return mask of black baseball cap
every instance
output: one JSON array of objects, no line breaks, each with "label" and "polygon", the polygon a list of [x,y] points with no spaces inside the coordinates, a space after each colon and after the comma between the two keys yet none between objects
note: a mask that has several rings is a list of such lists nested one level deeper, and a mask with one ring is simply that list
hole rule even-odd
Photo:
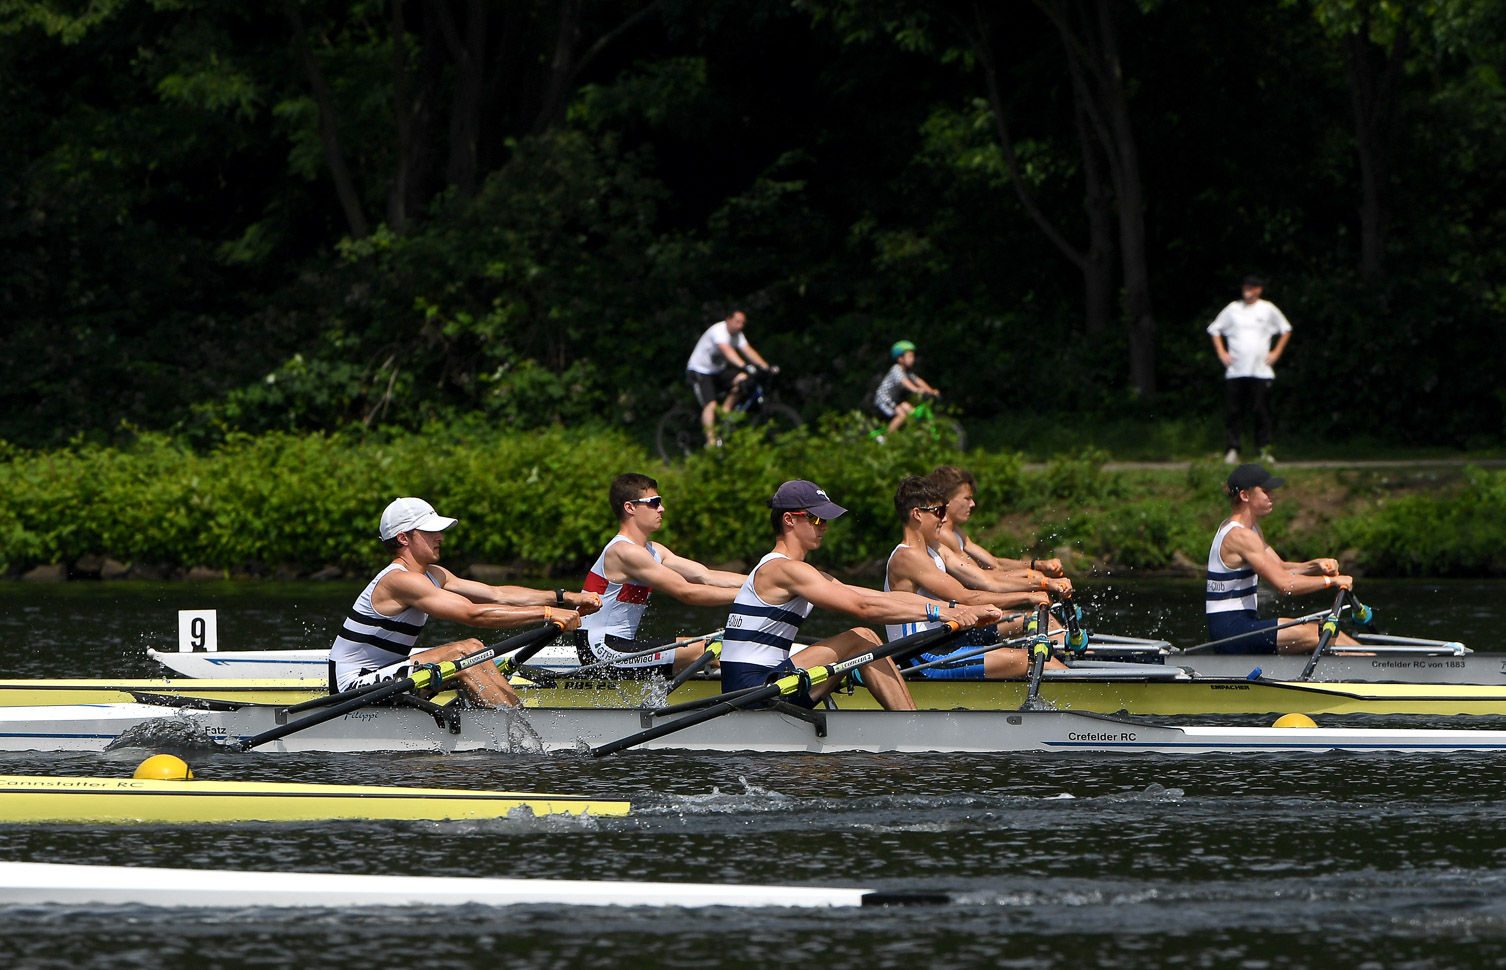
[{"label": "black baseball cap", "polygon": [[1263,488],[1269,491],[1285,484],[1285,479],[1270,474],[1268,470],[1258,464],[1250,463],[1238,466],[1228,477],[1226,487],[1231,496],[1241,491],[1257,487]]},{"label": "black baseball cap", "polygon": [[783,483],[770,500],[766,501],[770,508],[783,511],[807,511],[824,519],[833,519],[844,514],[847,510],[831,501],[826,492],[818,486],[808,480],[794,480]]}]

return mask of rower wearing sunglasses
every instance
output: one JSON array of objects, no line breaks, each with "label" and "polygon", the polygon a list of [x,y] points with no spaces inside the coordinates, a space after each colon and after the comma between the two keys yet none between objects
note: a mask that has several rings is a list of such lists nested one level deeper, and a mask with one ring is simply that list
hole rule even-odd
[{"label": "rower wearing sunglasses", "polygon": [[[664,504],[655,480],[645,475],[630,473],[617,476],[609,486],[609,501],[619,524],[619,532],[609,541],[589,571],[583,587],[587,592],[601,594],[602,610],[584,619],[575,639],[582,666],[611,661],[618,675],[632,678],[673,677],[698,658],[705,648],[700,644],[674,647],[675,637],[640,641],[635,638],[651,592],[656,589],[685,604],[701,606],[730,605],[745,577],[740,573],[711,569],[698,562],[675,554],[650,538],[663,524]],[[662,643],[666,650],[638,657],[626,657]]]},{"label": "rower wearing sunglasses", "polygon": [[[1051,584],[1065,581],[1039,578],[1032,592],[994,592],[970,589],[950,573],[949,564],[955,568],[957,555],[942,545],[941,530],[948,513],[944,489],[931,478],[910,477],[901,481],[893,500],[903,526],[903,541],[892,551],[886,566],[885,590],[897,590],[917,594],[937,603],[1006,607],[1029,606],[1044,601]],[[1022,648],[999,648],[956,667],[931,667],[924,672],[925,677],[941,679],[1006,679],[1026,676],[1029,668],[1029,652]],[[996,643],[1003,637],[1017,633],[1022,622],[1016,620],[979,627],[950,642],[940,654],[922,654],[917,661],[935,661],[962,649]],[[931,620],[886,625],[886,636],[890,641],[940,625]],[[1050,660],[1046,667],[1064,667],[1059,661]]]},{"label": "rower wearing sunglasses", "polygon": [[[784,482],[768,502],[776,541],[773,550],[763,557],[740,588],[726,624],[722,661],[722,686],[724,693],[763,684],[771,673],[807,669],[856,657],[879,645],[879,637],[866,627],[854,628],[790,654],[800,626],[815,607],[836,611],[867,622],[902,623],[926,620],[953,621],[964,627],[999,621],[1002,611],[992,606],[942,605],[913,593],[880,591],[845,584],[804,561],[821,544],[830,522],[846,512],[812,481],[799,480]],[[915,710],[913,699],[892,658],[882,658],[861,666],[863,683],[886,710]],[[809,708],[836,687],[839,679],[825,682],[790,700]]]},{"label": "rower wearing sunglasses", "polygon": [[[1005,608],[1027,607],[1046,601],[1048,593],[1070,596],[1072,589],[1071,580],[1066,578],[1059,559],[1019,560],[993,556],[970,538],[960,527],[970,519],[975,506],[976,479],[969,471],[948,465],[935,468],[926,478],[941,489],[945,508],[934,549],[942,555],[947,573],[968,589],[1014,595],[992,601]],[[1024,620],[1020,619],[1001,626],[1001,635],[1015,635],[1022,632]],[[1052,630],[1061,626],[1053,617]]]}]

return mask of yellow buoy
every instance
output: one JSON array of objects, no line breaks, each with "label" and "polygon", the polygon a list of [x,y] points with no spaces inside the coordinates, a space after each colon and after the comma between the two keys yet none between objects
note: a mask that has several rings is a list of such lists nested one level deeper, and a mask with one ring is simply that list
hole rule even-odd
[{"label": "yellow buoy", "polygon": [[1300,713],[1289,713],[1279,717],[1274,723],[1272,727],[1281,728],[1310,728],[1318,726],[1310,716]]},{"label": "yellow buoy", "polygon": [[193,778],[192,770],[181,758],[168,754],[158,754],[148,758],[137,767],[133,775],[135,779],[164,780],[188,780]]}]

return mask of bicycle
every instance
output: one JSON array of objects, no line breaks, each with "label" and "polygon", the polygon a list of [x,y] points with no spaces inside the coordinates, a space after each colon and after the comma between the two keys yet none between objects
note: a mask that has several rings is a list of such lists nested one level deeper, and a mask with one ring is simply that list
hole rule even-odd
[{"label": "bicycle", "polygon": [[[938,414],[935,407],[936,395],[919,394],[913,410],[896,434],[904,433],[906,428],[914,428],[931,436],[933,440],[960,451],[965,451],[967,442],[965,429],[959,421],[944,414]],[[889,419],[870,407],[864,414],[865,438],[871,441],[878,441],[886,436]]]},{"label": "bicycle", "polygon": [[[718,411],[718,440],[726,438],[735,427],[760,428],[775,436],[803,425],[804,421],[798,412],[776,400],[772,388],[774,372],[761,368],[752,368],[745,380],[736,384],[732,390],[735,399],[731,412]],[[699,409],[683,404],[673,407],[660,418],[656,431],[656,445],[662,459],[667,462],[686,457],[706,447],[706,436]]]}]

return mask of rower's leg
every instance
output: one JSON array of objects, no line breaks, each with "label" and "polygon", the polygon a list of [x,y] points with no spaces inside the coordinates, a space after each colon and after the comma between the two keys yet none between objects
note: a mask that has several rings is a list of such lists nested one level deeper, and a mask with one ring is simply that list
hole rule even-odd
[{"label": "rower's leg", "polygon": [[[507,680],[493,663],[488,662],[469,668],[458,675],[460,689],[474,702],[484,707],[516,707],[519,699]],[[485,648],[479,639],[472,638],[445,644],[422,652],[410,658],[417,663],[431,663],[443,661],[456,661]]]},{"label": "rower's leg", "polygon": [[[867,628],[854,628],[804,649],[792,657],[794,663],[804,670],[857,656],[880,645],[879,636]],[[893,660],[884,658],[864,665],[860,668],[864,685],[885,710],[916,710],[908,687]],[[818,700],[830,693],[836,686],[836,681],[828,681],[812,689],[811,698]]]},{"label": "rower's leg", "polygon": [[[1316,621],[1278,630],[1278,653],[1309,653],[1316,648],[1321,637],[1321,624]],[[1331,645],[1358,646],[1358,641],[1344,631],[1338,631],[1331,641]],[[1278,619],[1279,625],[1292,622],[1291,618],[1283,618]]]},{"label": "rower's leg", "polygon": [[[674,650],[674,658],[672,668],[672,672],[675,676],[682,672],[700,657],[705,651],[704,643],[677,646]],[[719,662],[714,659],[707,665],[707,669],[715,669],[719,668]]]}]

